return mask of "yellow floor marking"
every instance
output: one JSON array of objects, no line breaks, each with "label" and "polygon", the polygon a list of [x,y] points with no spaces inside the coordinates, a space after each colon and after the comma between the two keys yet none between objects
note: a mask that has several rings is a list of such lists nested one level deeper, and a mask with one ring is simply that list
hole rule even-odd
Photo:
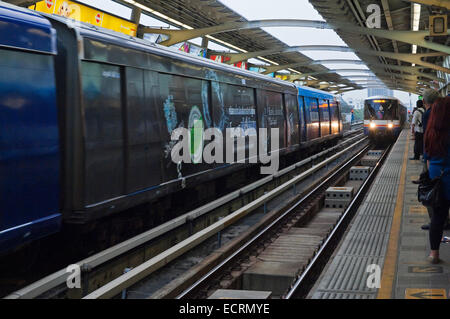
[{"label": "yellow floor marking", "polygon": [[436,266],[432,266],[426,265],[428,266],[410,266],[409,268],[409,272],[414,273],[442,273],[443,270],[442,267]]},{"label": "yellow floor marking", "polygon": [[409,210],[408,214],[427,214],[427,210],[424,206],[420,205],[412,205],[414,206],[409,206]]},{"label": "yellow floor marking", "polygon": [[408,135],[404,152],[404,153],[399,186],[397,196],[392,225],[391,227],[388,247],[385,259],[381,280],[381,285],[377,295],[377,299],[390,299],[392,295],[392,289],[395,276],[399,238],[403,207],[403,199],[405,187],[406,172],[410,139]]},{"label": "yellow floor marking", "polygon": [[407,288],[405,291],[405,299],[447,299],[446,296],[446,290],[444,289],[431,289],[417,288],[419,289],[413,288]]},{"label": "yellow floor marking", "polygon": [[419,178],[419,176],[415,175],[411,175],[410,178],[411,181],[416,180],[420,179]]},{"label": "yellow floor marking", "polygon": [[402,263],[402,264],[409,265],[419,265],[426,266],[430,265],[430,263],[425,261],[424,262],[414,261],[405,261],[403,262]]}]

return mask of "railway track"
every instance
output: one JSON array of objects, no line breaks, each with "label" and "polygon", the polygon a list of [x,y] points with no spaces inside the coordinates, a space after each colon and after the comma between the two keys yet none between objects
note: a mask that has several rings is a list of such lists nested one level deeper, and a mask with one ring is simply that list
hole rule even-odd
[{"label": "railway track", "polygon": [[[372,181],[385,158],[388,153],[388,149],[383,152],[365,182],[356,182],[358,189],[353,199],[342,214],[336,214],[332,209],[318,213],[317,202],[324,197],[327,188],[341,179],[343,173],[367,151],[367,147],[354,156],[345,164],[324,180],[306,195],[294,203],[288,204],[284,213],[263,228],[253,236],[244,239],[233,248],[233,252],[225,259],[187,287],[183,284],[172,292],[177,291],[177,295],[158,296],[162,297],[174,297],[179,299],[206,298],[218,289],[241,289],[248,290],[249,286],[255,288],[255,284],[244,284],[251,276],[255,276],[253,269],[261,270],[262,267],[253,267],[256,261],[266,261],[270,263],[282,260],[297,261],[301,260],[302,265],[291,283],[286,285],[285,289],[278,297],[289,299],[305,297],[333,252],[347,226],[360,204]],[[263,276],[259,273],[257,279],[262,281],[256,285],[261,290],[267,290],[271,291],[279,289],[279,283],[273,284],[271,288],[264,284]],[[247,277],[242,278],[245,271],[250,269],[250,273]],[[283,279],[277,269],[275,273],[277,278]],[[283,250],[289,252],[283,255]]]},{"label": "railway track", "polygon": [[[357,145],[362,145],[361,134],[348,139],[336,147],[323,152],[280,171],[277,175],[265,178],[180,217],[172,221],[133,238],[77,263],[81,267],[82,289],[67,289],[66,281],[68,274],[65,268],[7,296],[7,298],[82,298],[112,297],[122,294],[125,290],[187,252],[215,234],[223,232],[237,221],[258,210],[249,209],[249,205],[259,205],[259,210],[265,218],[272,215],[265,212],[270,209],[270,202],[291,187],[295,188],[300,182],[319,170],[327,167],[331,162]],[[166,233],[173,232],[184,233],[185,240],[177,236],[172,241],[172,247],[168,248],[161,244],[167,245],[167,240],[163,239]],[[342,144],[350,146],[319,163],[314,164],[315,160],[331,154],[342,148]],[[229,207],[225,210],[234,212],[224,217],[224,207]],[[111,285],[116,287],[105,293],[99,294],[99,292],[106,291]],[[201,224],[196,221],[210,214]],[[272,182],[271,191],[264,187]],[[128,273],[122,274],[126,268],[133,268]],[[244,195],[253,194],[248,199],[242,199]],[[215,222],[218,215],[222,215],[222,219]],[[301,196],[300,191],[295,197]],[[140,268],[146,271],[139,272]],[[215,209],[219,211],[214,214]],[[120,284],[116,286],[118,280]]]}]

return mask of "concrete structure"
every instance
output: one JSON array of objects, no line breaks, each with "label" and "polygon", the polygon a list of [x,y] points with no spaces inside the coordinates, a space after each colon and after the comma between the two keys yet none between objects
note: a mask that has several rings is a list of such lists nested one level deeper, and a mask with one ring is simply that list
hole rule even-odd
[{"label": "concrete structure", "polygon": [[[450,291],[450,251],[446,244],[441,244],[440,257],[444,262],[434,265],[428,263],[426,259],[429,253],[428,231],[422,230],[420,226],[429,222],[427,211],[417,200],[417,186],[410,182],[417,179],[423,168],[422,162],[407,160],[412,156],[414,142],[411,138],[407,128],[401,134],[378,175],[367,198],[356,214],[346,236],[334,254],[308,297],[316,299],[334,298],[367,299],[447,299]],[[444,231],[445,236],[449,236],[449,231]]]}]

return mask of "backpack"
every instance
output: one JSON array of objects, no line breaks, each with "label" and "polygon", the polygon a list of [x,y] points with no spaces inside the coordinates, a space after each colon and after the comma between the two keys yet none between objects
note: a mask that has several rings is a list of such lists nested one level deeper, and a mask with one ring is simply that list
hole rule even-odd
[{"label": "backpack", "polygon": [[422,125],[422,121],[424,112],[424,109],[423,108],[419,108],[415,111],[417,111],[422,115],[419,118],[418,127],[420,127],[421,129]]}]

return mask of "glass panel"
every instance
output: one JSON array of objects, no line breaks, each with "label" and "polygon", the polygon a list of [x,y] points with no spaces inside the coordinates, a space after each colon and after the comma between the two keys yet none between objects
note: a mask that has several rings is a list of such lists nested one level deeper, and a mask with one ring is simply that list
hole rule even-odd
[{"label": "glass panel", "polygon": [[123,133],[121,99],[121,80],[120,67],[83,61],[81,65],[84,114],[85,118],[86,182],[86,200],[88,204],[94,203],[121,195],[124,191],[123,174]]}]

